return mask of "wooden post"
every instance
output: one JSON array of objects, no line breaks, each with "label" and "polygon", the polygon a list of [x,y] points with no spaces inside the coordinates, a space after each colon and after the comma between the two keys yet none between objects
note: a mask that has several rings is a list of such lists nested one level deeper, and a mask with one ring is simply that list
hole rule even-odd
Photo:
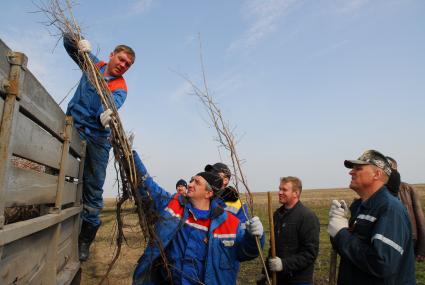
[{"label": "wooden post", "polygon": [[[65,116],[65,124],[62,139],[63,137],[63,142],[57,186],[55,204],[54,208],[51,208],[49,212],[53,214],[60,214],[62,209],[62,196],[64,190],[65,178],[65,174],[66,164],[68,159],[69,153],[70,140],[72,131],[73,120],[71,116]],[[51,239],[51,244],[47,253],[47,257],[46,268],[47,272],[44,276],[44,281],[47,284],[56,284],[56,278],[58,259],[58,254],[59,242],[61,231],[61,227],[62,223],[60,222],[52,227],[53,233]]]},{"label": "wooden post", "polygon": [[57,277],[58,253],[59,242],[61,229],[61,223],[58,223],[47,230],[52,231],[50,242],[46,255],[46,267],[45,272],[42,276],[42,284],[53,285],[57,283],[56,281]]},{"label": "wooden post", "polygon": [[[268,212],[269,216],[270,234],[270,239],[271,257],[276,257],[275,237],[274,232],[274,223],[273,218],[272,203],[271,192],[268,192]],[[275,285],[276,285],[276,272],[273,271],[272,274],[272,284]]]},{"label": "wooden post", "polygon": [[336,277],[337,259],[337,253],[335,249],[331,248],[330,259],[329,278],[329,285],[336,285]]},{"label": "wooden post", "polygon": [[80,158],[78,178],[78,183],[77,190],[76,201],[74,204],[74,206],[80,206],[82,197],[83,185],[83,181],[84,165],[85,161],[86,145],[86,141],[81,141],[82,149],[80,154]]},{"label": "wooden post", "polygon": [[24,53],[14,52],[9,52],[7,56],[10,66],[9,78],[4,86],[5,88],[6,94],[1,121],[0,132],[0,230],[4,227],[5,220],[4,215],[5,198],[5,193],[7,189],[8,181],[8,174],[12,152],[11,146],[10,144],[13,130],[16,120],[17,113],[19,112],[19,104],[17,101],[20,95],[20,89],[21,83],[24,77],[24,72],[21,71],[26,68],[27,58]]},{"label": "wooden post", "polygon": [[61,158],[60,163],[60,168],[58,178],[58,182],[56,195],[55,206],[54,208],[50,210],[50,213],[60,213],[62,205],[62,196],[64,188],[65,178],[65,174],[66,164],[68,159],[69,153],[70,140],[72,131],[73,120],[71,116],[65,116],[65,124],[63,134],[63,138],[64,142],[63,142]]},{"label": "wooden post", "polygon": [[[82,201],[83,181],[83,177],[85,157],[86,144],[86,140],[81,142],[82,146],[82,149],[80,154],[80,158],[78,178],[78,182],[76,200],[74,204],[74,207],[78,207],[82,208]],[[78,244],[78,239],[80,231],[81,224],[81,220],[79,216],[75,216],[74,219],[74,230],[72,235],[73,245],[71,257],[71,260],[79,263]]]}]

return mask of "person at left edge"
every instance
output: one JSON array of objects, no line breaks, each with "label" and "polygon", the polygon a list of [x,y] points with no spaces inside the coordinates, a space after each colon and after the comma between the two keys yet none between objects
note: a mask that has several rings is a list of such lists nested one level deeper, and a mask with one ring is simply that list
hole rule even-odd
[{"label": "person at left edge", "polygon": [[224,210],[219,203],[219,198],[214,196],[216,192],[222,185],[222,179],[213,173],[207,172],[201,172],[193,176],[188,186],[186,197],[178,193],[172,195],[158,185],[148,173],[137,153],[133,151],[137,175],[141,182],[139,189],[142,198],[149,196],[153,199],[152,208],[158,216],[155,226],[155,234],[165,252],[167,260],[167,266],[171,273],[170,280],[160,255],[160,250],[155,241],[150,240],[134,271],[133,280],[133,285],[148,284],[172,284],[178,285],[183,284],[236,284],[239,262],[250,260],[259,255],[256,238],[260,238],[261,248],[264,244],[264,233],[262,224],[258,217],[254,217],[246,222],[246,229],[242,228],[240,220],[232,214]]},{"label": "person at left edge", "polygon": [[[86,153],[83,177],[83,207],[81,231],[79,237],[79,260],[86,261],[89,257],[89,249],[100,225],[99,213],[103,207],[103,186],[105,179],[109,153],[111,146],[109,140],[110,131],[109,124],[113,114],[110,109],[104,110],[99,96],[95,88],[89,81],[84,71],[77,89],[67,108],[66,114],[73,117],[75,127],[78,131],[81,138],[86,141]],[[82,68],[83,54],[87,53],[95,66],[103,76],[113,97],[117,108],[122,107],[127,95],[127,87],[123,76],[135,61],[135,51],[126,45],[119,45],[110,53],[108,62],[101,61],[91,53],[91,47],[90,42],[84,39],[77,42],[68,34],[64,34],[64,47],[71,58]]]}]

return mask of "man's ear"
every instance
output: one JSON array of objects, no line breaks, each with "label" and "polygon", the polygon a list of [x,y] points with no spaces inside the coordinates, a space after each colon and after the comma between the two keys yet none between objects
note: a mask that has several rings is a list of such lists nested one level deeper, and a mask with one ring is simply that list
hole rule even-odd
[{"label": "man's ear", "polygon": [[383,175],[384,177],[384,173],[383,170],[379,169],[376,169],[374,177],[375,180],[382,180],[384,179]]},{"label": "man's ear", "polygon": [[205,197],[208,199],[210,199],[214,194],[215,193],[211,190],[212,191],[206,191],[206,193]]}]

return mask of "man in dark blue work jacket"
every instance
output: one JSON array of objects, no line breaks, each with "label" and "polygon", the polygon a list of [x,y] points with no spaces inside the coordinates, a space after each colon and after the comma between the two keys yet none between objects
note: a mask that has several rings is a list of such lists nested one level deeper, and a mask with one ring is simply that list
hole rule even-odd
[{"label": "man in dark blue work jacket", "polygon": [[[385,156],[375,150],[369,150],[356,160],[345,160],[344,165],[351,169],[350,173],[351,177],[350,188],[360,196],[351,206],[349,211],[344,201],[333,201],[330,209],[328,230],[333,246],[341,257],[338,280],[338,284],[348,285],[353,284],[395,284],[415,284],[415,268],[410,221],[406,210],[399,200],[390,193],[385,186],[391,173],[391,169]],[[347,217],[351,209],[351,216],[349,221]]]}]

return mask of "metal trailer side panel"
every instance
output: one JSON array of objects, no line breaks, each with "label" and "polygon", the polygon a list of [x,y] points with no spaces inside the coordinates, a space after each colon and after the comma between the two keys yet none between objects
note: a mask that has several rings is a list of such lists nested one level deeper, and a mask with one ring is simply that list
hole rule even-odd
[{"label": "metal trailer side panel", "polygon": [[10,65],[8,61],[6,56],[7,54],[10,50],[8,46],[0,39],[0,79],[4,78],[4,79],[8,78],[8,77],[10,70]]}]

